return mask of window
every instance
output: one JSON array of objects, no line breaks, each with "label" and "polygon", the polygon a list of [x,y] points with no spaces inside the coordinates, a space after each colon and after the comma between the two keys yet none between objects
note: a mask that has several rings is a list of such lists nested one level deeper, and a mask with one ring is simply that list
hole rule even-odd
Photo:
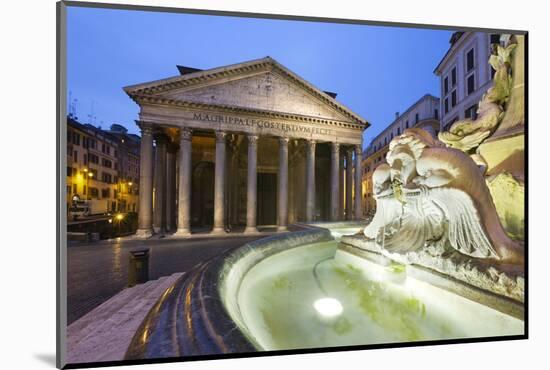
[{"label": "window", "polygon": [[393,131],[390,135],[390,142],[393,138]]},{"label": "window", "polygon": [[112,163],[111,161],[104,158],[102,158],[102,166],[109,168],[112,168]]},{"label": "window", "polygon": [[397,135],[399,136],[401,133],[400,127],[398,127],[397,130]]},{"label": "window", "polygon": [[467,94],[469,95],[474,92],[475,85],[474,74],[471,74],[467,79]]},{"label": "window", "polygon": [[110,189],[108,188],[104,189],[102,189],[102,193],[101,197],[104,198],[109,198],[110,196]]},{"label": "window", "polygon": [[448,77],[445,77],[444,82],[444,95],[447,95],[449,91]]},{"label": "window", "polygon": [[94,179],[98,179],[97,174],[97,170],[95,169],[89,169],[89,172],[93,174],[92,175],[91,178]]},{"label": "window", "polygon": [[87,156],[85,153],[83,156],[83,160],[84,164],[87,164]]},{"label": "window", "polygon": [[73,194],[77,194],[77,184],[73,184]]},{"label": "window", "polygon": [[67,176],[72,176],[72,167],[67,167]]},{"label": "window", "polygon": [[66,188],[67,195],[71,195],[71,188],[68,184]]},{"label": "window", "polygon": [[112,178],[111,174],[110,174],[103,172],[102,175],[102,181],[106,183],[112,183]]},{"label": "window", "polygon": [[439,119],[438,109],[435,109],[434,112],[434,117],[435,119]]},{"label": "window", "polygon": [[500,34],[491,34],[490,37],[490,44],[500,44]]},{"label": "window", "polygon": [[445,98],[444,103],[445,113],[446,115],[449,111],[449,105],[448,98]]},{"label": "window", "polygon": [[88,155],[88,161],[91,163],[98,164],[99,162],[99,157],[97,155],[90,153]]},{"label": "window", "polygon": [[451,107],[455,107],[457,103],[457,97],[456,90],[454,90],[451,94]]},{"label": "window", "polygon": [[451,86],[453,86],[453,88],[456,84],[457,78],[456,70],[456,67],[452,69],[451,74]]},{"label": "window", "polygon": [[466,66],[466,70],[469,71],[473,70],[474,66],[474,50],[473,48],[467,52],[466,59],[467,61]]},{"label": "window", "polygon": [[78,162],[78,153],[75,149],[73,152],[73,158],[75,162]]},{"label": "window", "polygon": [[97,198],[98,196],[98,189],[96,188],[90,187],[89,189],[90,197],[94,197]]},{"label": "window", "polygon": [[409,128],[409,122],[407,119],[406,124],[406,128]]},{"label": "window", "polygon": [[83,194],[86,195],[87,194],[86,192],[87,188],[86,190],[86,185],[83,185]]},{"label": "window", "polygon": [[477,112],[478,106],[476,103],[465,110],[465,118],[469,118],[473,120],[477,119]]},{"label": "window", "polygon": [[415,123],[418,123],[419,121],[419,115],[417,112],[415,115]]}]

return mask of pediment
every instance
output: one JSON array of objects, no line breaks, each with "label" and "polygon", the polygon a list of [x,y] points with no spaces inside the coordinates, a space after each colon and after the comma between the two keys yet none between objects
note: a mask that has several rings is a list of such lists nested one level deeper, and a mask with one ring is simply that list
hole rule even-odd
[{"label": "pediment", "polygon": [[216,82],[193,88],[186,88],[160,94],[166,98],[197,103],[226,105],[245,108],[296,114],[328,119],[349,121],[349,117],[344,116],[306,90],[298,86],[293,82],[277,73],[271,72],[265,72],[256,75],[233,79],[229,81]]},{"label": "pediment", "polygon": [[284,114],[297,115],[330,120],[359,123],[369,125],[366,121],[326,94],[270,58],[265,58],[256,61],[252,61],[230,66],[196,72],[190,74],[133,86],[125,88],[128,94],[133,97],[147,95],[172,101],[234,107],[263,111],[271,111]]}]

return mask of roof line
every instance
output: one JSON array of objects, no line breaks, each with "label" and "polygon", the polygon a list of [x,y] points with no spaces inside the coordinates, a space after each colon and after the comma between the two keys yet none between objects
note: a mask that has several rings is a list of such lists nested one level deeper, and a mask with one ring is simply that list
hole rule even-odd
[{"label": "roof line", "polygon": [[[145,83],[127,86],[122,89],[130,96],[142,93],[148,94],[148,90],[154,90],[158,85],[176,84],[185,81],[191,80],[195,78],[207,78],[212,75],[239,69],[245,69],[262,64],[267,63],[281,71],[289,77],[297,82],[307,89],[314,93],[316,97],[335,108],[349,117],[365,126],[365,129],[370,126],[369,122],[340,102],[326,94],[324,91],[307,81],[272,58],[268,56],[263,58],[253,60],[205,70],[193,72],[188,74],[153,81]],[[171,87],[164,90],[172,89]]]},{"label": "roof line", "polygon": [[395,123],[405,115],[408,113],[423,100],[429,97],[440,100],[439,99],[441,98],[431,95],[433,94],[427,93],[426,93],[414,103],[411,105],[402,113],[396,118],[388,125],[376,136],[372,139],[369,145],[380,137],[388,129]]}]

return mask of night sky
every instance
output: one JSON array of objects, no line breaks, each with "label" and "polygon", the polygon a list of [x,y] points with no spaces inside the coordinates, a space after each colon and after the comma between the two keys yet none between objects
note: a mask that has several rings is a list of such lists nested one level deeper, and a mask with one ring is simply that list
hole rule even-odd
[{"label": "night sky", "polygon": [[76,99],[76,113],[80,122],[93,124],[107,128],[113,123],[123,124],[133,133],[140,133],[134,122],[138,117],[138,107],[121,89],[125,86],[178,75],[176,64],[203,69],[207,69],[270,56],[319,88],[338,93],[337,100],[370,122],[372,126],[364,134],[364,147],[393,120],[396,112],[403,112],[426,92],[439,97],[439,80],[432,72],[449,47],[450,31],[339,24],[217,16],[70,7],[68,13],[68,89],[71,99]]}]

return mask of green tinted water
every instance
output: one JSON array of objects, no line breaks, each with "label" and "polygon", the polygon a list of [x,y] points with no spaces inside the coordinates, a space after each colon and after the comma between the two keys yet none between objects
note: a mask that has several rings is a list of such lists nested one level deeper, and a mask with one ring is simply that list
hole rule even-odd
[{"label": "green tinted water", "polygon": [[[336,252],[336,242],[324,242],[296,248],[268,257],[250,270],[242,281],[238,297],[238,305],[248,333],[262,349],[270,350],[369,344],[523,334],[523,321],[519,320],[467,299],[406,276],[405,266],[395,264],[383,267],[340,251]],[[318,312],[313,305],[317,300],[329,297],[338,300],[343,308],[342,314],[334,317],[328,317]]]}]

